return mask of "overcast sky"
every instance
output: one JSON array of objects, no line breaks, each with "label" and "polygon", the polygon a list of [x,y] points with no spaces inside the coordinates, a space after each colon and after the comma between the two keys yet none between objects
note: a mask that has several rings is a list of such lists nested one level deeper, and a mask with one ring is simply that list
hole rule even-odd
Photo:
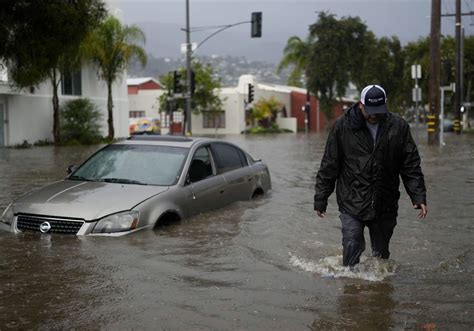
[{"label": "overcast sky", "polygon": [[[234,55],[247,55],[247,57],[259,57],[275,60],[281,56],[281,51],[289,37],[295,35],[305,38],[308,33],[308,26],[316,21],[319,11],[326,11],[339,16],[359,16],[377,36],[398,36],[403,44],[429,34],[430,26],[431,0],[317,0],[308,1],[294,0],[220,0],[216,1],[190,0],[191,27],[212,26],[230,24],[250,20],[251,12],[259,11],[263,12],[263,38],[250,40],[250,25],[244,25],[232,28],[221,33],[210,40],[198,51],[204,54],[216,53]],[[127,24],[145,25],[147,37],[153,44],[147,45],[147,49],[156,55],[172,56],[179,53],[179,45],[185,41],[185,34],[179,29],[185,26],[185,0],[114,0],[113,4],[121,8],[123,20]],[[442,18],[442,33],[447,34],[454,34],[454,17]],[[474,17],[462,16],[466,35],[474,34]],[[443,0],[442,5],[442,13],[454,13],[454,0]],[[192,33],[192,42],[199,42],[213,31]],[[474,5],[474,0],[462,0],[463,12],[470,12]]]}]

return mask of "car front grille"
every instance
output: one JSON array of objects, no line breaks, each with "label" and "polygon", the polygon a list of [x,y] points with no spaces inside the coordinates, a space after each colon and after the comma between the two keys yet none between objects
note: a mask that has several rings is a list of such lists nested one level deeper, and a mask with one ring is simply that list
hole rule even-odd
[{"label": "car front grille", "polygon": [[[47,233],[55,233],[72,234],[76,234],[84,223],[84,221],[80,220],[74,220],[53,218],[37,216],[23,215],[19,215],[17,219],[17,226],[18,230],[23,231],[31,231]],[[43,231],[39,230],[43,224]],[[45,230],[49,228],[46,232]]]}]

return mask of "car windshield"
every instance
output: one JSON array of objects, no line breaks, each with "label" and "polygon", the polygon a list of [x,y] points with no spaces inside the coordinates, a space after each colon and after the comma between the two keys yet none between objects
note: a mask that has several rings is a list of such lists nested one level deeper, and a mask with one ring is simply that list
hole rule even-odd
[{"label": "car windshield", "polygon": [[176,183],[188,152],[187,148],[147,145],[110,145],[94,155],[88,160],[76,171],[68,178],[73,180],[100,181],[117,183],[168,186]]}]

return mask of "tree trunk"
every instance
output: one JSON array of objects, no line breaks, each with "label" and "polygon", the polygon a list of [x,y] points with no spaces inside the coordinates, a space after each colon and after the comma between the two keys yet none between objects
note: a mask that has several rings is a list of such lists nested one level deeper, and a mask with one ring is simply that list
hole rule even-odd
[{"label": "tree trunk", "polygon": [[108,114],[108,139],[110,140],[114,139],[114,135],[113,116],[113,108],[112,89],[112,82],[107,82],[108,96],[107,104]]},{"label": "tree trunk", "polygon": [[54,143],[59,145],[60,139],[59,107],[58,88],[59,83],[56,79],[56,71],[54,70],[52,74],[53,96],[52,100],[53,106],[53,135]]},{"label": "tree trunk", "polygon": [[333,111],[334,101],[329,98],[322,97],[320,101],[320,106],[325,116],[328,123],[328,129],[332,124],[333,116]]}]

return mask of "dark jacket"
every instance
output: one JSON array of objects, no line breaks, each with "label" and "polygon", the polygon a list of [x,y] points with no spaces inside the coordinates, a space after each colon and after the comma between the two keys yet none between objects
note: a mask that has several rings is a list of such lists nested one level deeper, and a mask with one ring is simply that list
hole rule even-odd
[{"label": "dark jacket", "polygon": [[336,187],[337,200],[340,212],[348,214],[365,221],[374,219],[381,215],[392,215],[396,218],[398,208],[400,175],[406,190],[414,204],[426,204],[426,192],[423,174],[421,170],[419,153],[410,132],[409,125],[401,118],[393,114],[389,113],[380,121],[375,145],[359,107],[356,103],[350,108],[336,121],[329,134],[324,155],[316,179],[314,202],[314,209],[322,212],[326,210],[328,198]]}]

